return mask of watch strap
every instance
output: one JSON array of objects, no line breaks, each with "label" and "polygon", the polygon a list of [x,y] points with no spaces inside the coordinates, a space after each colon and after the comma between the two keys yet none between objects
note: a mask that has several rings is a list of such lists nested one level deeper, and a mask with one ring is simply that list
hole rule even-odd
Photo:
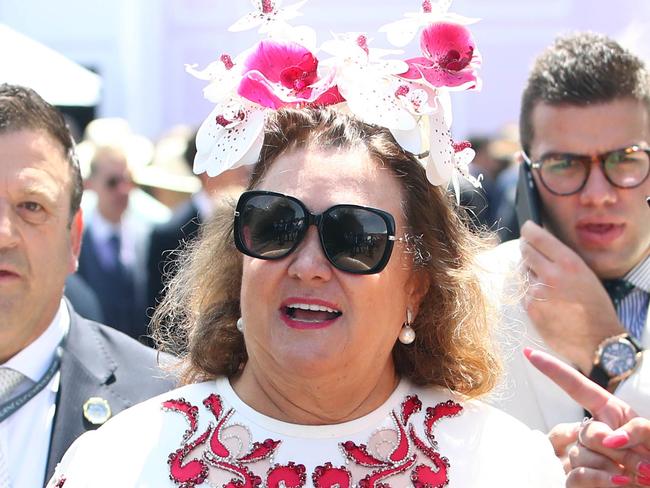
[{"label": "watch strap", "polygon": [[594,364],[591,371],[588,376],[588,378],[603,388],[607,390],[610,381],[610,377],[602,367],[598,364]]},{"label": "watch strap", "polygon": [[630,342],[635,349],[637,353],[642,352],[644,351],[643,347],[639,341],[633,336],[629,334],[625,335],[624,338]]}]

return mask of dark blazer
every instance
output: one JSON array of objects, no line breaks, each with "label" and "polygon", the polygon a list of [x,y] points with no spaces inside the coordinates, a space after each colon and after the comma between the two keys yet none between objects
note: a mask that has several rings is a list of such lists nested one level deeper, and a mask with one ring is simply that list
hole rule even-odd
[{"label": "dark blazer", "polygon": [[92,288],[100,302],[104,319],[104,323],[139,340],[147,335],[148,318],[146,313],[147,305],[147,287],[145,270],[146,254],[148,246],[149,228],[144,225],[136,226],[131,224],[129,227],[133,233],[132,237],[135,241],[136,261],[133,269],[128,270],[128,281],[124,282],[115,275],[115,271],[107,270],[102,266],[89,225],[84,231],[83,242],[79,258],[78,275]]},{"label": "dark blazer", "polygon": [[165,276],[172,270],[175,255],[174,251],[182,248],[183,244],[197,236],[201,225],[201,219],[199,212],[191,198],[177,208],[168,222],[154,226],[150,235],[147,270],[148,276],[148,300],[149,314],[161,297],[161,293],[167,280]]},{"label": "dark blazer", "polygon": [[64,294],[74,308],[76,312],[84,318],[98,322],[104,322],[103,312],[98,298],[94,291],[78,273],[68,275],[66,280]]},{"label": "dark blazer", "polygon": [[[171,376],[157,368],[157,353],[118,331],[104,325],[84,319],[75,312],[71,305],[67,302],[70,313],[70,328],[64,347],[60,369],[60,383],[56,401],[56,412],[53,424],[49,455],[46,471],[46,482],[52,476],[57,463],[74,440],[85,431],[97,428],[84,419],[82,406],[91,397],[99,397],[107,401],[113,415],[137,403],[174,388],[175,382]],[[161,359],[169,361],[170,356],[161,354]]]}]

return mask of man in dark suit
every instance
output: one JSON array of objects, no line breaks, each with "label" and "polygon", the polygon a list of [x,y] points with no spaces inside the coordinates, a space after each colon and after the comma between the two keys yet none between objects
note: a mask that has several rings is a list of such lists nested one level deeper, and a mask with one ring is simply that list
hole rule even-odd
[{"label": "man in dark suit", "polygon": [[137,339],[142,339],[147,333],[146,301],[147,291],[145,266],[150,228],[149,223],[127,212],[130,195],[133,185],[127,155],[121,146],[122,141],[114,141],[107,145],[96,147],[90,162],[90,174],[86,181],[86,187],[97,194],[97,206],[86,215],[82,249],[79,258],[78,275],[92,288],[100,302],[105,323]]},{"label": "man in dark suit", "polygon": [[156,353],[119,332],[105,326],[81,318],[63,297],[66,276],[75,271],[80,250],[83,222],[79,208],[82,190],[81,179],[71,137],[60,113],[30,89],[0,84],[0,244],[0,415],[0,486],[13,488],[42,486],[69,445],[78,435],[101,424],[113,415],[135,403],[170,389],[174,383],[157,368]]},{"label": "man in dark suit", "polygon": [[[208,177],[205,172],[198,176],[201,183],[201,190],[177,208],[168,222],[154,226],[150,235],[147,267],[148,275],[148,301],[150,313],[162,297],[165,285],[174,274],[178,255],[188,242],[198,235],[201,224],[207,220],[212,212],[215,198],[225,197],[230,194],[236,196],[244,190],[248,182],[251,169],[249,165],[224,172],[216,177]],[[188,142],[183,161],[192,168],[196,152],[195,137],[193,136]]]}]

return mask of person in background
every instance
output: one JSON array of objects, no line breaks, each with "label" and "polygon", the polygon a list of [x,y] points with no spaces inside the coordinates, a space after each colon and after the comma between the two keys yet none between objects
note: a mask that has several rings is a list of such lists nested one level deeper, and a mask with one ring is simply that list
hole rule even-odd
[{"label": "person in background", "polygon": [[[241,193],[246,187],[250,173],[250,166],[243,166],[211,178],[205,173],[198,175],[200,183],[200,190],[193,194],[189,200],[179,205],[175,210],[169,221],[156,225],[152,229],[148,254],[148,301],[149,311],[153,310],[162,296],[165,286],[173,276],[177,263],[177,259],[184,246],[198,235],[200,227],[208,221],[213,212],[216,200]],[[182,154],[182,163],[191,171],[196,153],[195,133],[186,139],[185,149]]]},{"label": "person in background", "polygon": [[[130,192],[128,204],[125,213],[127,219],[141,222],[150,227],[155,224],[167,221],[171,214],[170,208],[140,186],[140,179],[143,174],[147,175],[152,174],[148,170],[151,165],[154,154],[154,145],[149,138],[135,133],[127,120],[115,117],[93,119],[86,127],[83,134],[83,140],[77,144],[77,149],[82,177],[86,181],[90,175],[90,164],[99,147],[118,148],[126,157],[135,184]],[[81,207],[85,215],[89,216],[94,213],[97,205],[97,195],[93,191],[86,188],[82,200]]]},{"label": "person in background", "polygon": [[514,214],[514,201],[517,171],[514,167],[514,180],[512,179],[513,159],[518,147],[518,142],[512,134],[513,129],[508,125],[503,127],[495,137],[470,137],[469,141],[476,154],[470,165],[470,170],[475,177],[481,176],[482,193],[478,193],[477,198],[483,197],[484,201],[483,208],[479,207],[476,216],[479,226],[497,233],[500,243],[518,237],[518,228],[516,218]]},{"label": "person in background", "polygon": [[147,334],[146,299],[146,255],[149,241],[150,227],[138,219],[130,218],[126,212],[134,185],[127,157],[118,140],[110,145],[96,147],[90,163],[90,173],[86,180],[86,188],[93,191],[97,198],[95,209],[88,218],[80,256],[78,274],[95,292],[100,302],[105,323],[137,339],[141,339]]},{"label": "person in background", "polygon": [[[650,192],[650,77],[642,61],[608,37],[592,33],[578,33],[557,39],[536,61],[523,94],[520,119],[521,161],[530,167],[541,206],[542,223],[527,221],[521,229],[521,240],[504,243],[486,257],[486,265],[496,270],[493,290],[502,289],[509,294],[523,292],[521,300],[513,303],[504,300],[502,315],[505,329],[518,335],[519,347],[541,345],[629,404],[640,416],[650,417],[650,363],[647,350],[650,345],[650,333],[647,326],[650,291],[650,227],[644,199]],[[525,362],[521,353],[514,351],[506,365],[506,392],[495,403],[533,428],[548,432],[558,424],[578,421],[584,416],[583,407],[564,394],[555,384]],[[557,452],[561,454],[577,439],[571,426],[566,436],[554,436]]]},{"label": "person in background", "polygon": [[66,449],[83,432],[95,428],[123,409],[172,387],[173,381],[164,378],[157,366],[155,352],[111,328],[81,318],[63,296],[65,277],[76,270],[83,230],[82,214],[80,210],[82,183],[72,139],[60,113],[31,89],[3,83],[0,87],[0,249],[0,450],[0,485],[4,488],[39,487],[50,477]]}]

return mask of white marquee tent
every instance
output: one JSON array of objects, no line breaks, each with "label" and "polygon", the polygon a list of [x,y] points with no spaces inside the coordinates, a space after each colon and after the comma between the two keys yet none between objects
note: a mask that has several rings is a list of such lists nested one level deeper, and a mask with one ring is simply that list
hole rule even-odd
[{"label": "white marquee tent", "polygon": [[22,85],[30,87],[36,91],[46,100],[53,105],[66,106],[94,106],[100,102],[101,78],[94,73],[79,65],[52,49],[0,23],[0,83],[9,83]]}]

